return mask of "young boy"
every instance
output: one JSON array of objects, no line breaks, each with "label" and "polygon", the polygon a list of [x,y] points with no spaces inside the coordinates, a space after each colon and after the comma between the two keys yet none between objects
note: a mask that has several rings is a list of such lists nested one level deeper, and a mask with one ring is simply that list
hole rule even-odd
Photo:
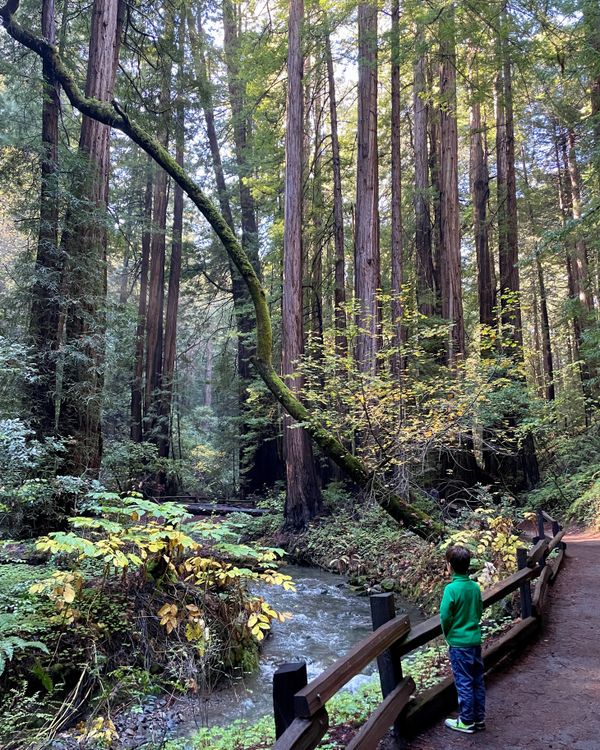
[{"label": "young boy", "polygon": [[484,668],[481,650],[481,635],[480,622],[482,610],[482,600],[479,585],[468,577],[471,555],[465,547],[453,546],[446,551],[446,559],[452,573],[452,581],[445,588],[440,606],[440,615],[442,630],[449,646],[449,655],[458,695],[459,715],[457,719],[449,718],[445,720],[445,725],[452,730],[469,733],[485,729],[485,705]]}]

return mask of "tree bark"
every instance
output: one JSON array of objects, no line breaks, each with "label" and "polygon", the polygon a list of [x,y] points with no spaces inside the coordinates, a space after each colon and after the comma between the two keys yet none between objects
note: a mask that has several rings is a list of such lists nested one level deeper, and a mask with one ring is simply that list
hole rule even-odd
[{"label": "tree bark", "polygon": [[345,308],[346,298],[344,228],[343,203],[340,150],[338,132],[338,122],[333,62],[331,50],[330,36],[328,32],[325,37],[325,49],[327,69],[330,119],[333,184],[333,205],[335,276],[334,297],[335,349],[338,356],[346,356],[348,349],[346,333],[346,313]]},{"label": "tree bark", "polygon": [[[506,37],[498,40],[498,62],[499,70],[496,80],[496,135],[497,169],[498,235],[498,246],[500,277],[500,305],[502,312],[502,339],[506,344],[506,351],[519,358],[523,358],[523,348],[519,274],[518,229],[514,141],[514,128],[511,63],[508,54]],[[506,7],[503,8],[502,17],[503,34],[507,34],[508,21]]]},{"label": "tree bark", "polygon": [[471,192],[473,208],[474,235],[477,264],[477,276],[480,324],[490,329],[494,328],[495,289],[492,258],[490,253],[488,231],[487,206],[489,195],[489,176],[487,160],[487,155],[484,149],[482,134],[483,131],[479,101],[474,100],[471,105],[470,119],[471,141],[470,162],[471,180]]},{"label": "tree bark", "polygon": [[400,125],[401,121],[400,80],[400,0],[393,0],[391,11],[391,143],[391,288],[392,295],[391,308],[391,318],[393,329],[393,347],[398,350],[393,356],[391,361],[392,371],[397,378],[404,368],[404,357],[401,350],[406,338],[403,322],[403,287],[404,281],[402,203],[402,166]]},{"label": "tree bark", "polygon": [[380,275],[379,222],[378,197],[377,78],[377,5],[370,1],[360,3],[358,7],[358,111],[355,243],[355,291],[357,311],[356,359],[360,372],[375,372],[377,365],[377,355],[380,331],[380,315],[377,295],[381,286]]},{"label": "tree bark", "polygon": [[141,248],[140,284],[136,333],[136,346],[134,375],[132,383],[131,402],[131,418],[130,435],[133,442],[140,443],[144,440],[143,419],[143,394],[144,362],[146,319],[148,299],[148,281],[151,235],[153,180],[153,167],[151,158],[149,156],[146,177],[146,185],[144,195],[144,224],[142,233]]},{"label": "tree bark", "polygon": [[[104,213],[108,204],[109,150],[110,126],[84,114],[79,141],[79,153],[85,166],[83,174],[77,176],[71,190],[77,198],[77,206],[69,204],[61,246],[66,257],[65,277],[68,300],[65,321],[65,359],[63,373],[62,400],[59,418],[59,434],[69,441],[63,467],[63,473],[75,475],[87,473],[95,477],[99,471],[102,453],[101,408],[105,344],[106,255],[107,235]],[[95,0],[93,4],[85,96],[100,102],[108,102],[112,96],[115,79],[125,5],[111,0]]]},{"label": "tree bark", "polygon": [[[539,300],[541,324],[542,358],[543,380],[544,394],[547,401],[555,401],[554,365],[552,353],[550,329],[546,289],[543,269],[538,246],[534,250],[534,262],[540,294]],[[529,184],[524,150],[522,156],[524,182],[530,223],[534,233],[538,228],[529,194]]]},{"label": "tree bark", "polygon": [[[578,229],[575,244],[575,251],[573,259],[577,283],[579,300],[584,314],[593,311],[594,306],[589,275],[588,253],[587,242],[580,236],[580,232]],[[574,129],[570,127],[567,132],[567,168],[570,180],[571,194],[571,206],[572,218],[578,222],[582,216],[581,192],[580,177],[576,154]]]},{"label": "tree bark", "polygon": [[[176,354],[177,350],[177,317],[178,313],[181,272],[183,233],[184,194],[181,186],[175,182],[173,201],[173,220],[167,303],[165,321],[160,410],[161,415],[158,448],[160,457],[170,456],[171,436],[171,409],[173,398]],[[183,95],[184,60],[185,50],[185,17],[181,9],[178,32],[178,66],[176,80],[175,120],[173,125],[175,135],[176,163],[183,168],[184,160],[185,114]]]},{"label": "tree bark", "polygon": [[418,29],[416,39],[418,56],[414,65],[413,109],[414,113],[414,153],[415,187],[414,203],[415,219],[415,256],[417,284],[417,300],[420,314],[430,317],[435,313],[435,292],[430,208],[428,172],[429,168],[428,137],[428,118],[429,106],[426,100],[427,89],[426,80],[426,56],[423,50],[424,41],[423,31]]},{"label": "tree bark", "polygon": [[[295,373],[304,348],[303,328],[302,249],[303,135],[303,75],[302,28],[304,12],[304,0],[290,0],[289,6],[288,77],[286,111],[286,150],[282,319],[282,369],[292,392],[296,394],[301,389],[302,379]],[[283,436],[287,486],[284,516],[287,528],[302,529],[322,510],[321,499],[309,437],[304,429],[293,424],[291,419],[285,416]]]},{"label": "tree bark", "polygon": [[452,324],[448,342],[448,362],[453,365],[465,357],[465,342],[461,279],[460,233],[458,183],[458,143],[456,113],[456,64],[454,6],[449,6],[444,12],[442,19],[440,51],[441,58],[440,81],[440,93],[442,104],[440,115],[441,146],[440,151],[441,219],[440,230],[441,234],[440,285],[442,317]]},{"label": "tree bark", "polygon": [[[41,174],[40,210],[35,275],[31,291],[32,300],[29,324],[29,335],[32,347],[36,377],[27,390],[27,399],[37,439],[56,434],[56,420],[57,360],[59,344],[60,294],[63,261],[58,242],[59,209],[58,186],[58,122],[60,107],[59,87],[54,77],[50,64],[44,60],[42,69],[43,79]],[[44,0],[42,7],[42,35],[51,45],[56,43],[56,32],[54,0]]]},{"label": "tree bark", "polygon": [[242,246],[248,255],[258,275],[260,275],[258,251],[258,230],[256,206],[247,179],[252,176],[252,169],[248,159],[250,130],[245,103],[245,93],[239,69],[240,46],[237,27],[239,10],[232,0],[223,0],[224,48],[233,127],[235,154],[238,170],[238,180],[240,197],[242,240]]}]

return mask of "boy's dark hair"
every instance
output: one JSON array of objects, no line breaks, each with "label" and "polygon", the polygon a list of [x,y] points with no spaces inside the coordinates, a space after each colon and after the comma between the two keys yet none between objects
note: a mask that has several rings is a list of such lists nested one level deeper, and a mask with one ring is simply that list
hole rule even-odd
[{"label": "boy's dark hair", "polygon": [[468,572],[470,566],[471,554],[467,548],[460,546],[450,546],[446,552],[446,559],[456,573],[465,574]]}]

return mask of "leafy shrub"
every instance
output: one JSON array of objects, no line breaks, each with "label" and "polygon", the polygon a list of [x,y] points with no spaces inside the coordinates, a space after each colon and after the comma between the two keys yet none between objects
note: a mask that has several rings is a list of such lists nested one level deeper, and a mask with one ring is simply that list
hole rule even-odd
[{"label": "leafy shrub", "polygon": [[450,533],[440,545],[440,549],[444,551],[450,546],[461,545],[469,549],[471,553],[471,565],[477,581],[482,587],[486,587],[502,579],[516,570],[516,550],[523,545],[518,535],[514,519],[510,514],[487,508],[477,508],[473,513],[463,514],[461,521],[461,528]]}]

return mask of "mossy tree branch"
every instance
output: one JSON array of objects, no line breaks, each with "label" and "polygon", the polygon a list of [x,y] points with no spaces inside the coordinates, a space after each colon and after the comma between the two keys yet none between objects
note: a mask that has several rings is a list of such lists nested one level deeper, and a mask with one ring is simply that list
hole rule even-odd
[{"label": "mossy tree branch", "polygon": [[19,6],[19,0],[9,0],[0,10],[0,17],[6,30],[11,37],[40,56],[52,70],[56,79],[60,83],[72,106],[85,115],[121,131],[154,159],[184,191],[212,227],[247,285],[254,305],[256,319],[257,339],[255,366],[274,397],[296,421],[301,422],[324,453],[334,461],[359,486],[373,489],[379,505],[394,518],[424,537],[438,535],[442,529],[432,518],[409,502],[389,492],[377,482],[371,472],[332,435],[314,420],[306,408],[279,377],[272,364],[272,327],[265,291],[246,253],[220,212],[194,181],[160,143],[129,117],[116,101],[109,104],[84,95],[60,57],[58,49],[19,24],[14,18]]}]

